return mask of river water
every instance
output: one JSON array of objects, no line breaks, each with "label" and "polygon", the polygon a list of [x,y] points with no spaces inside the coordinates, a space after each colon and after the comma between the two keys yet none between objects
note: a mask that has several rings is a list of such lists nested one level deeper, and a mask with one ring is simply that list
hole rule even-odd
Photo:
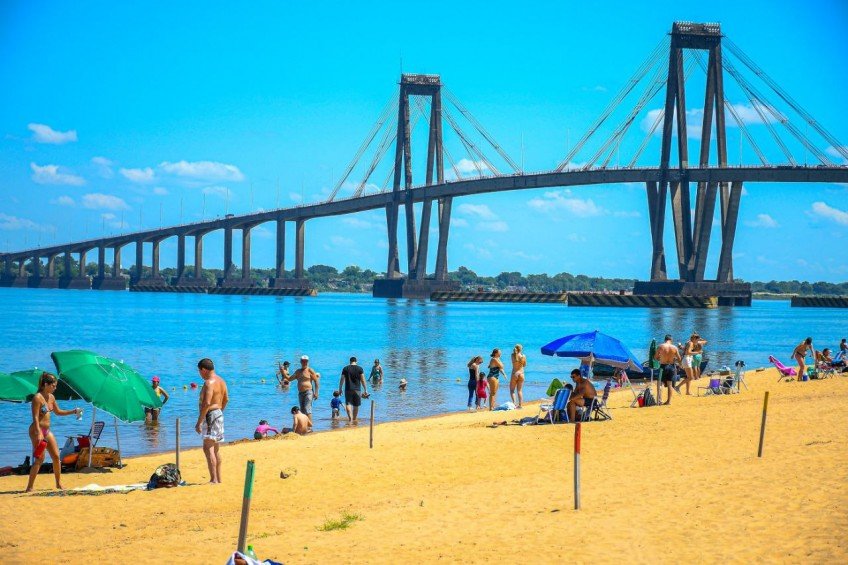
[{"label": "river water", "polygon": [[[36,367],[55,372],[49,355],[53,350],[86,349],[127,362],[148,378],[156,373],[171,396],[158,425],[120,424],[121,449],[125,456],[174,449],[174,419],[181,416],[183,448],[202,445],[193,428],[197,412],[198,390],[189,388],[191,382],[202,384],[195,367],[199,358],[210,357],[229,386],[231,400],[226,412],[226,440],[251,436],[260,419],[267,419],[273,426],[290,425],[290,406],[297,404],[296,387],[280,390],[274,377],[276,362],[288,359],[297,368],[300,355],[309,354],[312,366],[322,374],[322,384],[314,415],[316,431],[340,425],[331,421],[329,404],[341,370],[353,354],[368,371],[373,360],[380,357],[387,378],[374,391],[378,421],[399,420],[465,409],[467,361],[475,353],[486,357],[495,346],[503,350],[509,372],[508,356],[514,344],[523,343],[528,360],[525,398],[538,400],[552,378],[566,374],[577,362],[540,355],[539,347],[560,336],[597,329],[623,340],[641,360],[645,358],[650,340],[670,333],[681,342],[695,329],[706,340],[710,367],[729,365],[741,358],[750,367],[765,366],[771,353],[788,362],[792,347],[809,334],[818,348],[837,346],[848,330],[844,309],[791,308],[788,301],[757,301],[749,308],[721,308],[708,310],[621,308],[570,308],[559,304],[443,303],[373,298],[367,295],[324,294],[314,297],[229,296],[193,294],[19,289],[1,288],[0,293],[0,373]],[[27,433],[30,416],[28,405],[0,402],[0,466],[20,463],[31,448]],[[85,418],[53,417],[53,429],[61,446],[64,436],[87,432],[92,408],[81,403],[65,402],[62,407],[84,406]],[[100,445],[115,447],[115,433],[110,417]],[[401,394],[396,385],[402,377],[409,381],[408,391]],[[507,383],[503,383],[498,401],[508,400]]]}]

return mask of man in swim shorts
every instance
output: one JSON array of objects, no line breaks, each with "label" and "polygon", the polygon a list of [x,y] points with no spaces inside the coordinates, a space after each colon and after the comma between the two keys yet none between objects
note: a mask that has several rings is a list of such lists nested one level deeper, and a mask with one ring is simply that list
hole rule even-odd
[{"label": "man in swim shorts", "polygon": [[584,407],[597,396],[597,392],[594,386],[590,380],[582,376],[579,369],[573,369],[570,375],[575,384],[573,391],[566,407],[567,414],[570,422],[575,422],[578,407]]},{"label": "man in swim shorts", "polygon": [[313,401],[318,399],[320,375],[309,366],[309,357],[303,354],[300,359],[301,367],[286,381],[297,380],[298,384],[298,398],[300,411],[308,417],[311,429],[312,423],[312,407]]},{"label": "man in swim shorts", "polygon": [[676,364],[682,361],[678,348],[674,344],[671,335],[666,335],[663,343],[658,346],[655,357],[660,363],[660,378],[667,388],[667,399],[664,404],[669,405],[671,400],[673,384],[676,373]]},{"label": "man in swim shorts", "polygon": [[219,444],[224,441],[224,416],[223,411],[226,407],[228,402],[228,394],[226,382],[215,373],[213,361],[205,357],[198,362],[198,370],[205,383],[200,391],[199,407],[199,414],[195,428],[196,432],[202,435],[203,441],[203,448],[210,474],[210,483],[215,484],[221,483],[221,457],[219,451]]},{"label": "man in swim shorts", "polygon": [[350,357],[350,364],[342,370],[339,386],[339,393],[344,389],[345,399],[345,407],[349,422],[354,422],[358,421],[358,411],[361,404],[361,399],[368,396],[366,380],[364,376],[364,371],[361,366],[358,366],[356,357]]}]

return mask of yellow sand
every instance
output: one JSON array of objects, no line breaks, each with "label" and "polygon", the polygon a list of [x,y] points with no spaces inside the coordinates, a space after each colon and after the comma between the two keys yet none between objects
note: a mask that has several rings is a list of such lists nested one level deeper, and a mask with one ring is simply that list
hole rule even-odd
[{"label": "yellow sand", "polygon": [[[630,391],[613,395],[613,422],[583,424],[582,511],[573,511],[572,470],[573,425],[488,428],[493,421],[535,413],[531,406],[520,412],[463,414],[376,426],[376,448],[368,450],[368,425],[347,431],[224,446],[224,484],[100,496],[34,497],[20,494],[25,477],[0,478],[0,562],[155,562],[223,563],[236,544],[246,460],[254,458],[257,471],[248,538],[260,556],[288,563],[372,562],[389,563],[475,562],[501,563],[595,562],[846,562],[848,551],[848,378],[777,384],[773,370],[747,375],[751,389],[739,395],[703,398],[674,396],[672,407],[629,409]],[[174,459],[172,454],[134,458],[125,469],[108,473],[67,474],[65,487],[145,481],[156,466]],[[208,479],[201,451],[183,453],[184,478],[196,484]],[[764,458],[756,458],[763,391],[771,391]],[[319,526],[348,512],[362,516],[346,530],[320,531]],[[41,475],[36,487],[52,487],[52,476]],[[281,468],[297,472],[285,481],[279,477]]]}]

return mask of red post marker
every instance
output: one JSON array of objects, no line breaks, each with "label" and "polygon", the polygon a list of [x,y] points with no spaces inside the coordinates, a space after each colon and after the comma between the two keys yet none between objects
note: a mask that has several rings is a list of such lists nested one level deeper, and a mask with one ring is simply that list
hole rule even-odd
[{"label": "red post marker", "polygon": [[574,509],[578,511],[581,507],[580,498],[580,462],[581,440],[581,423],[577,422],[575,427],[574,444]]}]

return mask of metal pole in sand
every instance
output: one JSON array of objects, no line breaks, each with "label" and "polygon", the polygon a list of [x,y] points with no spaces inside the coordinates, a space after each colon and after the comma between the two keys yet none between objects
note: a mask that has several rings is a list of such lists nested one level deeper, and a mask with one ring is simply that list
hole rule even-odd
[{"label": "metal pole in sand", "polygon": [[91,468],[92,464],[92,451],[93,451],[91,434],[93,434],[94,428],[96,421],[96,408],[92,403],[92,424],[90,430],[89,436],[88,459],[88,468]]},{"label": "metal pole in sand", "polygon": [[245,553],[245,548],[249,514],[253,488],[254,476],[254,460],[248,460],[246,470],[244,490],[238,541],[237,550],[241,553]]},{"label": "metal pole in sand", "polygon": [[369,448],[373,448],[373,444],[374,422],[375,408],[375,404],[372,399],[370,402],[370,431],[369,444]]},{"label": "metal pole in sand", "polygon": [[176,426],[175,424],[176,431],[176,435],[175,442],[176,450],[175,454],[176,464],[177,471],[180,472],[180,419],[179,416],[176,420]]},{"label": "metal pole in sand", "polygon": [[662,382],[662,370],[661,368],[656,382],[657,392],[657,406],[660,406],[662,403],[661,380]]},{"label": "metal pole in sand", "polygon": [[574,444],[574,510],[581,510],[580,493],[580,461],[581,439],[581,423],[577,422],[575,427]]},{"label": "metal pole in sand", "polygon": [[117,417],[114,417],[114,422],[116,434],[116,442],[118,454],[118,468],[122,468],[122,463],[120,447],[119,430]]},{"label": "metal pole in sand", "polygon": [[764,438],[766,424],[767,414],[767,408],[769,393],[767,390],[765,393],[762,414],[761,427],[759,441],[758,453],[758,457],[761,458],[762,457]]}]

